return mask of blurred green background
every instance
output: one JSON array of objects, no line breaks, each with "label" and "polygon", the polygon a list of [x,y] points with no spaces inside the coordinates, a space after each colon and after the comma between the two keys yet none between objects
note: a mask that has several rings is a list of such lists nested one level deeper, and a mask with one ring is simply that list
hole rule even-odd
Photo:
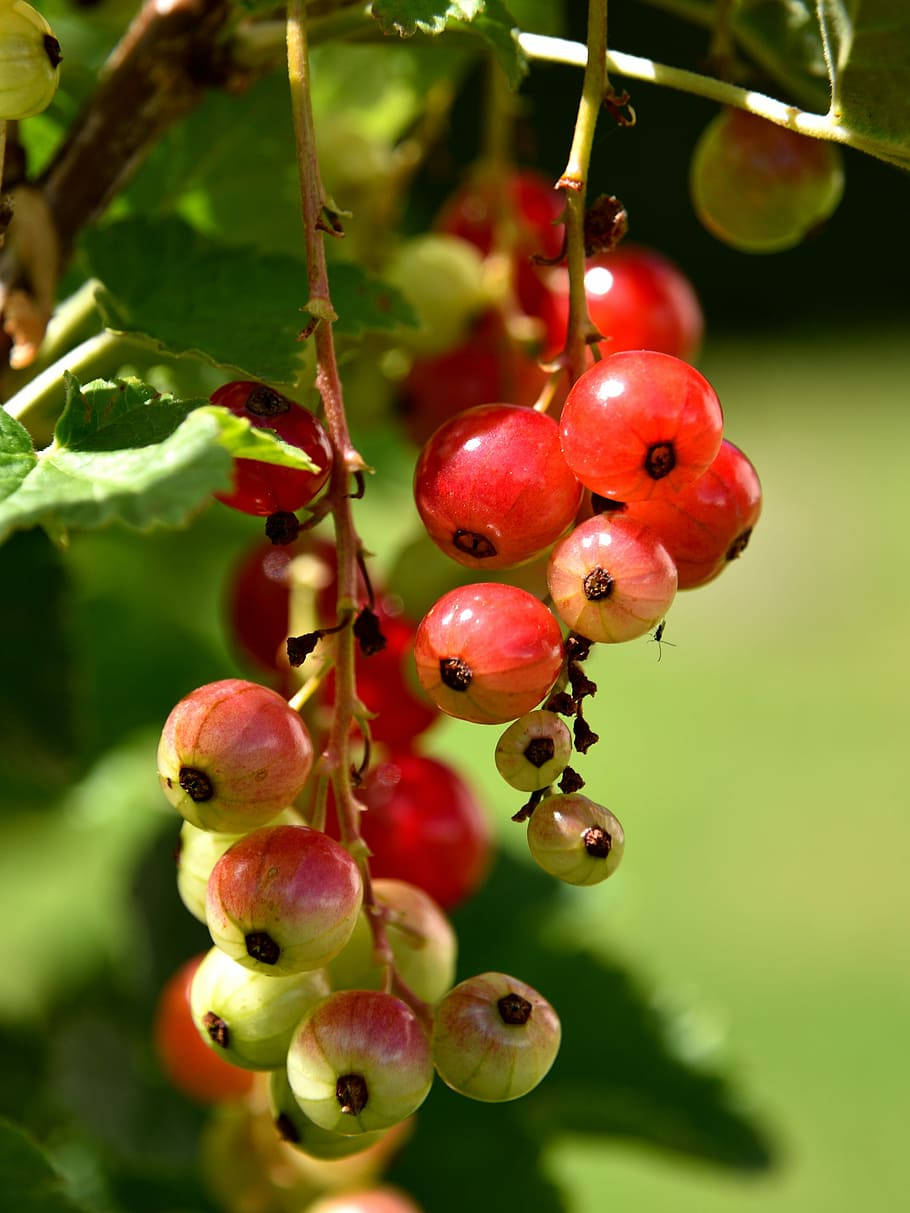
[{"label": "blurred green background", "polygon": [[[505,968],[540,986],[563,1014],[567,1040],[552,1079],[526,1101],[491,1111],[434,1090],[416,1140],[395,1167],[431,1213],[464,1207],[463,1174],[497,1197],[507,1169],[522,1173],[516,1200],[537,1213],[761,1211],[815,1213],[903,1208],[910,1179],[903,1138],[909,1073],[904,1040],[910,1007],[907,784],[908,640],[907,479],[902,455],[910,437],[909,178],[861,156],[848,154],[846,199],[824,231],[792,253],[762,258],[732,253],[703,233],[690,212],[685,178],[691,148],[713,105],[637,84],[638,127],[630,133],[602,123],[595,148],[593,189],[618,193],[630,210],[633,237],[676,258],[704,299],[709,331],[701,364],[725,404],[728,435],[753,458],[765,487],[765,512],[744,558],[704,591],[681,595],[669,616],[663,651],[644,640],[596,654],[590,665],[601,690],[589,716],[603,740],[578,764],[591,790],[621,817],[629,840],[621,872],[605,886],[574,891],[537,877],[491,757],[498,730],[445,722],[424,743],[469,776],[501,834],[505,859],[479,900],[458,915],[463,977],[480,968]],[[0,914],[0,1112],[29,1126],[70,1181],[70,1191],[101,1213],[198,1213],[211,1207],[192,1174],[202,1116],[165,1087],[148,1043],[155,993],[183,957],[208,945],[206,933],[179,905],[170,860],[177,824],[155,785],[154,748],[160,723],[178,698],[199,683],[243,672],[224,625],[223,597],[230,566],[260,531],[257,523],[214,505],[182,533],[76,535],[60,554],[36,531],[0,547]],[[356,519],[386,573],[419,530],[408,487],[415,453],[369,393],[371,379],[356,359],[345,363],[357,441],[377,471]],[[516,136],[517,158],[556,176],[565,157],[580,80],[571,70],[538,68],[525,87]],[[467,68],[448,132],[420,172],[406,219],[412,231],[424,227],[477,151],[483,70]],[[234,193],[196,182],[182,209],[216,232],[264,211],[294,226],[293,161],[287,160],[283,201],[261,171],[244,182],[227,155]],[[640,4],[612,5],[612,44],[677,63],[697,63],[705,37]],[[166,146],[130,192],[131,209],[152,214],[194,157],[191,136],[181,158]],[[108,0],[88,36],[85,16],[54,0],[75,59],[127,6]],[[255,146],[283,101],[281,84],[265,84],[250,102],[251,127],[237,137]],[[442,556],[405,577],[412,610],[448,576]],[[32,154],[41,163],[72,100],[63,97],[57,118],[35,119]],[[196,127],[227,130],[229,103],[216,98]],[[585,6],[567,5],[567,32],[579,36]],[[207,391],[225,376],[197,372]]]}]

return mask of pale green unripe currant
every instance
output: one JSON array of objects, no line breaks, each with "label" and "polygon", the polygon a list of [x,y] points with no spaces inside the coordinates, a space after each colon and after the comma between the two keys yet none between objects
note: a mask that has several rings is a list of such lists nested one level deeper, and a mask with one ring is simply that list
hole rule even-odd
[{"label": "pale green unripe currant", "polygon": [[0,0],[0,121],[26,118],[42,112],[53,99],[59,80],[59,65],[62,59],[59,43],[47,21],[29,4],[21,0]]},{"label": "pale green unripe currant", "polygon": [[568,883],[576,885],[593,885],[609,877],[619,865],[624,850],[624,833],[620,822],[610,811],[580,793],[548,797],[536,806],[528,824],[528,844],[533,860],[548,873]]},{"label": "pale green unripe currant", "polygon": [[[455,974],[457,942],[455,934],[446,916],[432,898],[422,890],[403,881],[387,879],[373,880],[372,887],[377,905],[390,913],[386,925],[386,936],[391,947],[397,972],[406,985],[423,1001],[431,1004],[437,1002],[452,985]],[[334,989],[381,989],[384,978],[383,968],[375,963],[373,951],[373,933],[365,910],[361,910],[353,935],[344,949],[328,966],[329,976]]]},{"label": "pale green unripe currant", "polygon": [[378,1130],[353,1136],[340,1134],[323,1129],[308,1118],[298,1104],[290,1087],[286,1066],[272,1072],[269,1087],[269,1104],[276,1128],[282,1139],[313,1157],[324,1160],[336,1160],[361,1152],[380,1140],[387,1130]]},{"label": "pale green unripe currant", "polygon": [[449,992],[436,1010],[432,1043],[434,1064],[442,1080],[457,1092],[482,1102],[503,1102],[518,1098],[532,1090],[546,1075],[554,1062],[561,1040],[560,1022],[552,1006],[533,988],[505,974],[490,972],[468,979]]},{"label": "pale green unripe currant", "polygon": [[505,781],[518,790],[528,792],[538,791],[550,785],[561,773],[568,764],[572,750],[572,738],[566,725],[555,713],[544,710],[536,710],[522,716],[506,729],[496,746],[495,760],[498,771]]},{"label": "pale green unripe currant", "polygon": [[323,969],[282,977],[259,974],[239,965],[218,948],[212,948],[200,964],[193,978],[190,996],[191,1011],[195,1025],[205,1043],[226,1060],[245,1069],[268,1070],[283,1066],[294,1031],[301,1019],[330,992],[329,982]]}]

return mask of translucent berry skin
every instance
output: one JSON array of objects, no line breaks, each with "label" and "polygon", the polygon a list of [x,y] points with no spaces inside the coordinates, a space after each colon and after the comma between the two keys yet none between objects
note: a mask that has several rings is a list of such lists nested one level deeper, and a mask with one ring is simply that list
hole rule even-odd
[{"label": "translucent berry skin", "polygon": [[[585,287],[588,310],[593,324],[605,338],[599,347],[604,356],[622,351],[646,349],[660,352],[690,361],[699,353],[705,321],[696,293],[686,276],[670,261],[654,250],[623,244],[618,250],[589,259],[585,275]],[[553,295],[557,323],[543,357],[552,359],[563,349],[567,329],[569,294],[567,269],[561,267],[547,272],[545,279]]]},{"label": "translucent berry skin", "polygon": [[241,1096],[248,1092],[254,1080],[250,1071],[237,1068],[212,1052],[203,1042],[193,1022],[190,1006],[190,990],[193,977],[204,956],[200,955],[189,960],[176,971],[162,989],[155,1014],[154,1035],[156,1052],[164,1072],[173,1086],[194,1101],[204,1104],[216,1103]]},{"label": "translucent berry skin", "polygon": [[810,138],[738,109],[727,109],[715,117],[702,133],[693,152],[690,175],[691,196],[698,218],[713,235],[739,251],[761,253],[781,251],[798,245],[811,230],[833,214],[843,193],[844,179],[840,149],[827,141]]},{"label": "translucent berry skin", "polygon": [[717,457],[704,475],[669,501],[650,501],[626,506],[626,516],[640,520],[654,532],[666,548],[678,568],[678,589],[692,589],[710,582],[744,551],[761,511],[762,493],[758,475],[748,458],[731,442],[724,440]]},{"label": "translucent berry skin", "polygon": [[[371,768],[358,791],[358,798],[368,809],[361,817],[361,833],[371,852],[370,869],[375,877],[406,882],[421,889],[444,909],[452,909],[473,894],[485,878],[489,865],[492,845],[490,827],[470,788],[453,768],[437,760],[403,752]],[[337,833],[333,811],[328,824]]]},{"label": "translucent berry skin", "polygon": [[352,1135],[391,1127],[406,1118],[422,1104],[432,1084],[433,1066],[427,1038],[413,1011],[391,994],[358,990],[335,993],[321,1003],[302,1021],[288,1052],[288,1081],[301,1109],[314,1123],[329,1131]]},{"label": "translucent berry skin", "polygon": [[[457,985],[440,1003],[434,1016],[433,1059],[439,1076],[455,1091],[481,1102],[504,1102],[521,1097],[538,1085],[552,1066],[560,1046],[561,1032],[559,1020],[551,1005],[533,988],[505,974],[492,972],[473,977]],[[503,999],[509,999],[504,1011],[499,1008]]]},{"label": "translucent berry skin", "polygon": [[159,780],[168,800],[193,826],[222,833],[240,833],[272,821],[301,792],[312,767],[313,751],[309,734],[301,719],[275,691],[245,680],[229,679],[198,687],[176,705],[165,722],[157,752]]},{"label": "translucent berry skin", "polygon": [[402,1192],[387,1188],[346,1192],[341,1195],[327,1197],[308,1207],[307,1213],[421,1213],[419,1207],[407,1196]]},{"label": "translucent berry skin", "polygon": [[417,509],[431,538],[448,556],[467,567],[483,569],[507,568],[531,559],[549,547],[575,519],[583,489],[562,458],[558,426],[549,415],[509,404],[486,404],[460,414],[443,424],[424,446],[415,471],[414,490]]},{"label": "translucent berry skin", "polygon": [[580,886],[597,884],[611,876],[621,862],[624,846],[624,832],[618,820],[610,811],[578,793],[548,797],[536,806],[529,821],[527,838],[531,856],[543,870],[567,883]]},{"label": "translucent berry skin", "polygon": [[211,949],[195,972],[190,993],[190,1005],[194,1023],[202,1041],[218,1055],[235,1065],[252,1070],[268,1070],[283,1066],[294,1031],[303,1016],[331,991],[324,969],[281,977],[264,976],[238,964],[217,947]]},{"label": "translucent berry skin", "polygon": [[304,408],[264,385],[250,381],[235,381],[216,390],[210,398],[212,404],[219,405],[246,419],[255,427],[274,431],[281,439],[305,452],[318,468],[314,472],[268,464],[256,460],[238,459],[234,461],[234,484],[231,492],[214,494],[219,501],[242,512],[259,516],[267,516],[279,511],[294,512],[308,504],[326,484],[331,472],[333,457],[331,445],[322,425]]},{"label": "translucent berry skin", "polygon": [[538,709],[517,719],[502,735],[495,749],[495,760],[498,772],[508,784],[520,791],[533,792],[546,787],[554,781],[569,763],[572,751],[572,739],[568,728],[556,713]]},{"label": "translucent berry skin", "polygon": [[322,967],[342,950],[352,933],[362,903],[362,885],[357,865],[342,846],[322,833],[303,826],[275,826],[254,831],[235,844],[215,865],[208,885],[206,916],[213,942],[241,965],[261,973],[279,976]]},{"label": "translucent berry skin", "polygon": [[384,1131],[379,1130],[354,1136],[343,1135],[322,1129],[306,1116],[295,1099],[288,1080],[284,1057],[281,1066],[273,1071],[269,1084],[269,1106],[281,1139],[311,1156],[323,1160],[337,1160],[359,1153],[380,1140],[384,1135]]},{"label": "translucent berry skin", "polygon": [[495,724],[510,721],[532,709],[544,698],[558,676],[563,656],[562,636],[553,614],[530,593],[507,584],[479,583],[454,589],[438,600],[419,624],[414,644],[418,676],[429,696],[444,713],[476,723]]},{"label": "translucent berry skin", "polygon": [[593,641],[604,643],[624,642],[645,634],[665,615],[676,593],[677,575],[674,563],[654,533],[643,523],[620,512],[598,515],[581,524],[553,550],[548,566],[547,577],[554,608],[570,629]]},{"label": "translucent berry skin", "polygon": [[[390,913],[386,923],[386,935],[394,956],[396,970],[407,986],[423,1001],[432,1004],[438,1001],[454,982],[457,945],[455,934],[446,916],[429,895],[416,886],[400,880],[377,879],[372,882],[376,904]],[[327,967],[333,989],[381,989],[385,975],[384,968],[375,961],[372,929],[365,913],[361,911],[354,933],[345,948]]]},{"label": "translucent berry skin", "polygon": [[5,0],[0,5],[0,121],[22,119],[38,114],[48,106],[55,95],[59,82],[60,46],[49,24],[33,6],[20,0]]},{"label": "translucent berry skin", "polygon": [[671,496],[704,473],[718,453],[722,438],[723,416],[721,406],[710,384],[692,367],[676,357],[648,350],[618,352],[591,367],[576,381],[567,398],[561,418],[561,443],[567,464],[586,487],[599,495],[626,502]]}]

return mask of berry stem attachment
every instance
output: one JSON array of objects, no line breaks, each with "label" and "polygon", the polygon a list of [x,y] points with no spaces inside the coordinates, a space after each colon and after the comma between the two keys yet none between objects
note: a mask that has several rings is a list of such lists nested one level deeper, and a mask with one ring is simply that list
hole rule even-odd
[{"label": "berry stem attachment", "polygon": [[587,51],[583,86],[568,163],[557,185],[566,195],[566,244],[569,279],[569,313],[567,338],[563,356],[573,384],[583,373],[586,367],[586,349],[589,336],[594,330],[588,313],[585,286],[585,256],[584,225],[588,171],[598,115],[609,84],[606,67],[607,41],[607,0],[589,0],[587,36]]}]

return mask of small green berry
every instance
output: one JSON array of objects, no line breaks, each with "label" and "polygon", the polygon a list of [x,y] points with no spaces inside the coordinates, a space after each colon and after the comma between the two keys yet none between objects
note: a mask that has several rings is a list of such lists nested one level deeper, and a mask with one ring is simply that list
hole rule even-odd
[{"label": "small green berry", "polygon": [[578,793],[549,797],[535,807],[528,825],[528,844],[532,857],[538,865],[550,874],[568,883],[576,885],[593,885],[611,876],[620,863],[624,847],[624,833],[620,822],[610,811]]},{"label": "small green berry", "polygon": [[53,98],[59,84],[60,45],[44,17],[23,0],[0,4],[0,120],[18,120],[38,114],[48,106]]},{"label": "small green berry", "polygon": [[567,727],[553,711],[535,710],[522,716],[506,729],[496,746],[495,760],[498,771],[505,781],[518,790],[526,792],[538,791],[552,784],[569,762],[572,750],[572,739]]}]

